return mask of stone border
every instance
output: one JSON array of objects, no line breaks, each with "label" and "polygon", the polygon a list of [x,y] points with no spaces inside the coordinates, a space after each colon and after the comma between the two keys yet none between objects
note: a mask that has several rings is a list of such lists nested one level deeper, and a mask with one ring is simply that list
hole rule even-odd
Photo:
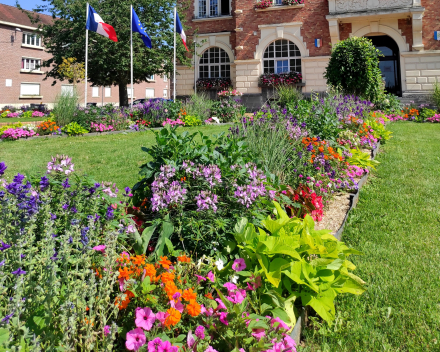
[{"label": "stone border", "polygon": [[[342,224],[339,229],[334,235],[337,240],[341,240],[342,234],[347,220],[350,212],[354,208],[355,208],[358,202],[359,198],[360,191],[362,187],[367,181],[369,174],[370,173],[366,173],[361,179],[358,183],[358,191],[354,194],[350,194],[350,206],[346,214]],[[302,312],[294,326],[292,331],[289,336],[296,341],[295,342],[299,345],[301,337],[302,332],[305,326],[305,315],[309,307],[303,307]],[[374,150],[371,151],[371,159],[374,159],[379,151],[380,145],[380,141]]]},{"label": "stone border", "polygon": [[[95,132],[84,134],[72,136],[70,136],[64,133],[61,135],[53,135],[35,136],[27,138],[21,138],[17,140],[29,140],[43,138],[60,138],[77,137],[100,136],[100,135],[123,134],[139,132],[146,132],[150,130],[159,130],[165,127],[156,127],[154,128],[150,128],[146,130],[139,131],[133,130],[125,130],[105,132]],[[221,123],[209,124],[198,126],[187,126],[189,127],[214,126],[228,125],[232,125],[234,123],[227,122],[229,123]],[[0,139],[0,142],[3,142],[3,139]]]}]

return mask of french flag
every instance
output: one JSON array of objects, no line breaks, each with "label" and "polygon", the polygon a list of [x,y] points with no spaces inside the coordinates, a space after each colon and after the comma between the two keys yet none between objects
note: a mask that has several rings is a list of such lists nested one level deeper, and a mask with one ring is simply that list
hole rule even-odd
[{"label": "french flag", "polygon": [[189,52],[188,48],[187,47],[186,40],[186,36],[181,23],[177,11],[176,13],[176,29],[175,29],[177,33],[179,33],[180,36],[187,51]]},{"label": "french flag", "polygon": [[89,5],[88,17],[86,24],[86,29],[93,31],[101,35],[106,37],[115,42],[119,42],[118,41],[115,30],[111,25],[105,23],[96,11]]}]

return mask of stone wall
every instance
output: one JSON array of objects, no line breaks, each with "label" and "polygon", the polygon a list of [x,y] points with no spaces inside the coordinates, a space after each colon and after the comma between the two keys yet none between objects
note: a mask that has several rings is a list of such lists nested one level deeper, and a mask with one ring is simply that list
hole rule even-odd
[{"label": "stone wall", "polygon": [[324,77],[324,73],[328,64],[330,58],[328,55],[323,57],[313,57],[303,58],[303,70],[304,74],[303,77],[306,84],[304,92],[306,93],[315,92],[325,92],[327,89],[326,79]]},{"label": "stone wall", "polygon": [[433,83],[435,83],[436,79],[440,81],[440,52],[429,53],[425,52],[413,52],[402,54],[402,69],[404,70],[404,74],[406,78],[406,91],[428,91],[433,89]]}]

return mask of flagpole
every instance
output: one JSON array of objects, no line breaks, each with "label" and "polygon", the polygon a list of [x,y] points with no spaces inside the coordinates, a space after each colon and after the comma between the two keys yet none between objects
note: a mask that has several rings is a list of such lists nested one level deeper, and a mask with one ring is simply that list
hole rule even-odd
[{"label": "flagpole", "polygon": [[[88,32],[87,26],[86,28],[86,39],[85,58],[85,107],[87,107],[87,94],[88,74]],[[87,25],[87,23],[89,15],[89,3],[87,3],[86,15],[86,27]]]},{"label": "flagpole", "polygon": [[133,106],[133,46],[132,35],[133,31],[132,24],[133,21],[132,20],[133,8],[131,4],[130,13],[130,28],[131,26],[130,39],[131,57],[131,109]]},{"label": "flagpole", "polygon": [[173,81],[173,100],[175,103],[176,97],[176,16],[177,10],[175,6],[174,9],[174,58],[173,62],[174,66]]},{"label": "flagpole", "polygon": [[197,53],[196,51],[197,49],[196,44],[197,46],[196,40],[197,42],[197,38],[194,35],[194,91],[196,95],[197,93],[197,89],[196,85],[197,79]]}]

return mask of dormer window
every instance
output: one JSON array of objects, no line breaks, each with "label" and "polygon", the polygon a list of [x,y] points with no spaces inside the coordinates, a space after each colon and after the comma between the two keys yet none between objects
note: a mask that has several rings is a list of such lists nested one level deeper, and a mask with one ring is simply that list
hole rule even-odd
[{"label": "dormer window", "polygon": [[224,16],[230,16],[230,0],[196,0],[195,13],[195,18],[204,18]]}]

